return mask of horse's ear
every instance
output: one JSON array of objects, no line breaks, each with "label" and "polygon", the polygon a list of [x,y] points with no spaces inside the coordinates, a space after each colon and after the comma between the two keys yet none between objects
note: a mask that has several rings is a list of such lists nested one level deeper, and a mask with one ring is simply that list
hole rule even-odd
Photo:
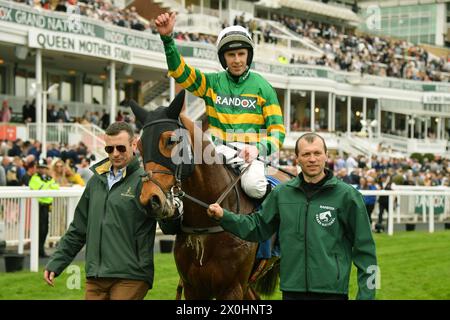
[{"label": "horse's ear", "polygon": [[128,106],[130,106],[136,118],[141,124],[145,124],[147,116],[149,112],[147,111],[143,108],[138,105],[135,100],[134,102],[132,99],[127,102]]},{"label": "horse's ear", "polygon": [[185,99],[185,90],[181,90],[174,99],[169,106],[167,112],[168,117],[171,119],[178,119],[180,113],[183,107]]}]

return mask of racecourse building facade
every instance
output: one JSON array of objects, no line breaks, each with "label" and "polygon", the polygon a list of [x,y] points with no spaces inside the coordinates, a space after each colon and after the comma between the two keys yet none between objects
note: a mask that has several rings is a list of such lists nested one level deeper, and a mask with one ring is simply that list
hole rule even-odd
[{"label": "racecourse building facade", "polygon": [[[112,121],[124,97],[132,97],[148,107],[159,104],[160,98],[175,92],[175,85],[167,77],[167,69],[162,43],[157,35],[144,31],[137,31],[99,22],[91,18],[65,13],[37,10],[28,6],[8,1],[0,0],[0,100],[7,100],[13,111],[20,115],[24,101],[35,99],[38,118],[43,113],[44,103],[67,107],[72,115],[80,116],[87,110],[109,110]],[[448,153],[448,143],[450,131],[450,84],[446,82],[428,82],[407,80],[334,70],[326,67],[298,64],[267,63],[257,46],[253,69],[264,76],[276,89],[283,111],[287,134],[285,147],[292,148],[295,140],[304,131],[322,132],[328,138],[345,136],[368,137],[374,144],[382,141],[406,152],[432,152],[442,154]],[[187,62],[205,72],[221,70],[214,46],[209,43],[179,42],[180,50]],[[48,103],[42,98],[50,86],[59,83],[58,89],[48,93]],[[200,104],[191,97],[192,104]],[[359,144],[357,139],[350,143]]]}]

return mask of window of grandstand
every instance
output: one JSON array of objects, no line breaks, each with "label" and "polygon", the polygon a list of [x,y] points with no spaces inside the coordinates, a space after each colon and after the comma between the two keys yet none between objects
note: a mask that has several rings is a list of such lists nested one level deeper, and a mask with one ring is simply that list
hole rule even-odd
[{"label": "window of grandstand", "polygon": [[311,131],[311,91],[292,91],[291,98],[291,131]]},{"label": "window of grandstand", "polygon": [[98,83],[86,84],[86,83],[82,86],[84,86],[84,103],[91,104],[104,104],[103,97],[103,84]]},{"label": "window of grandstand", "polygon": [[315,91],[314,118],[314,123],[315,131],[329,131],[329,95],[327,92],[323,92]]},{"label": "window of grandstand", "polygon": [[16,96],[23,97],[27,97],[31,94],[28,90],[35,81],[35,73],[31,71],[28,71],[24,69],[19,69],[16,71],[15,78],[15,89],[14,91]]},{"label": "window of grandstand", "polygon": [[361,120],[363,120],[363,98],[355,97],[351,97],[351,131],[354,132],[358,132],[362,130]]},{"label": "window of grandstand", "polygon": [[347,130],[347,124],[348,120],[347,115],[348,117],[347,97],[345,96],[337,96],[335,102],[336,106],[335,111],[335,130],[338,132],[346,132]]}]

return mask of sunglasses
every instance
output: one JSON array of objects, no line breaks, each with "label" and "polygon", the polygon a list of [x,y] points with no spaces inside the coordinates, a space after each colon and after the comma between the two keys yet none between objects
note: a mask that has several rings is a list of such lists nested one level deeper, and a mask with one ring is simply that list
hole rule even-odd
[{"label": "sunglasses", "polygon": [[123,153],[127,151],[127,147],[124,145],[119,145],[115,146],[105,146],[105,149],[106,153],[110,154],[111,153],[115,150],[113,149],[116,148],[118,152]]}]

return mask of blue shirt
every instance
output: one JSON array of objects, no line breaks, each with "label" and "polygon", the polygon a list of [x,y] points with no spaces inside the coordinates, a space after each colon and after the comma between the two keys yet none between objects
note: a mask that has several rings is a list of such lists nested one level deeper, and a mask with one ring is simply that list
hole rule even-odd
[{"label": "blue shirt", "polygon": [[123,175],[123,173],[124,169],[119,169],[116,176],[114,175],[113,166],[111,166],[110,170],[107,176],[108,186],[109,186],[109,190],[111,190],[112,186],[119,181],[120,181]]}]

